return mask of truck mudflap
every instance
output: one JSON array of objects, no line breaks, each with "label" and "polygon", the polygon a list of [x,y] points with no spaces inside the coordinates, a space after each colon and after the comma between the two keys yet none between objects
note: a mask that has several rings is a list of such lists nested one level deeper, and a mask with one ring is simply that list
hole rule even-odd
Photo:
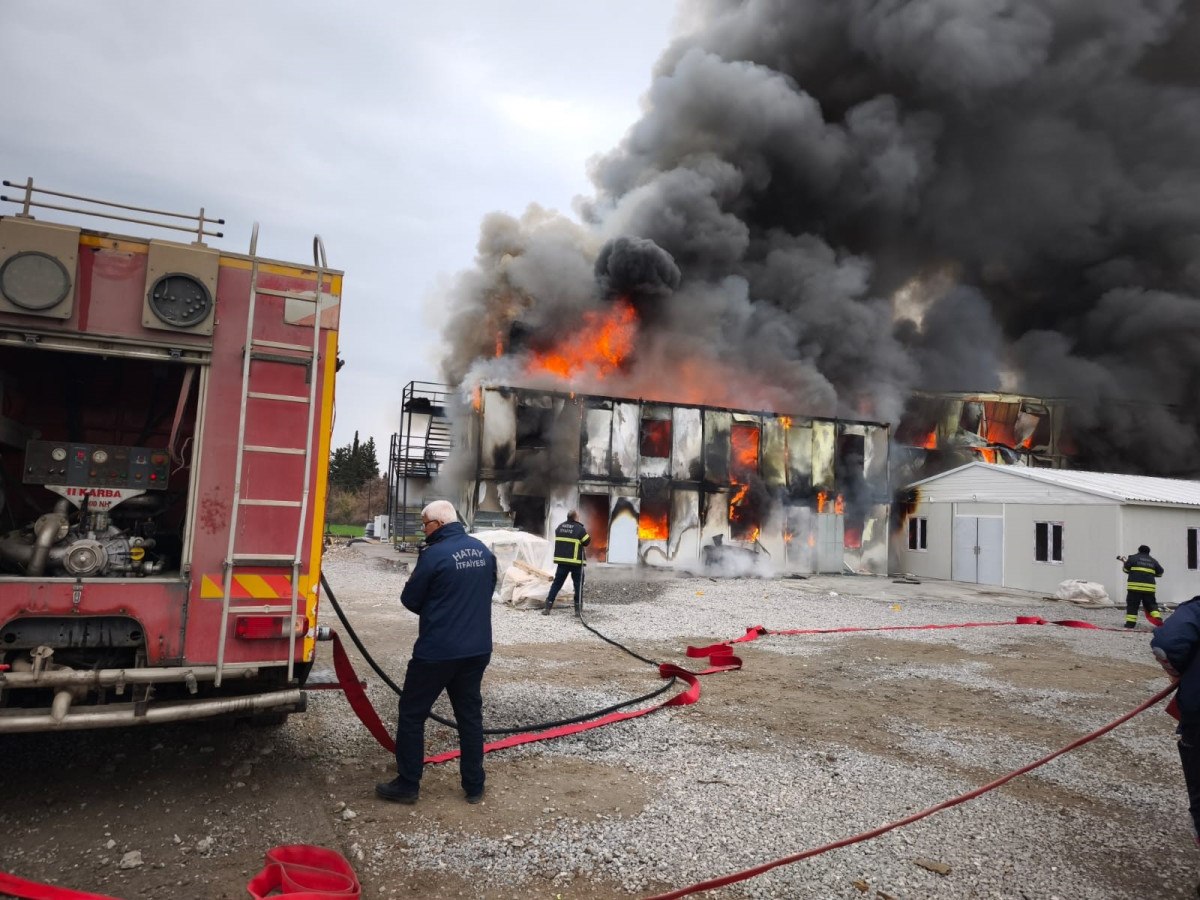
[{"label": "truck mudflap", "polygon": [[92,729],[170,723],[222,716],[250,716],[263,713],[282,714],[305,711],[307,703],[306,693],[298,687],[284,690],[217,698],[141,703],[132,702],[70,709],[68,705],[55,705],[41,709],[20,709],[0,710],[0,734]]}]

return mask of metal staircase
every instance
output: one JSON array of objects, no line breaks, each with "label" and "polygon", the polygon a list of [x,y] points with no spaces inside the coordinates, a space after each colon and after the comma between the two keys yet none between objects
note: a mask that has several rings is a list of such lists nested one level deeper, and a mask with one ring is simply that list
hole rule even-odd
[{"label": "metal staircase", "polygon": [[420,510],[424,504],[424,488],[439,475],[453,448],[453,436],[447,408],[452,393],[446,384],[412,381],[405,386],[402,396],[400,432],[392,436],[389,458],[389,516],[392,526],[392,534],[399,540],[420,536]]}]

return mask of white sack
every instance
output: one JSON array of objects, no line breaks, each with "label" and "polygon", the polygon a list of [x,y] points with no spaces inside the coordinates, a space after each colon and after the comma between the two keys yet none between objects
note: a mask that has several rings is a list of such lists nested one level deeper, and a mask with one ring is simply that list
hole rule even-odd
[{"label": "white sack", "polygon": [[1054,595],[1056,599],[1072,602],[1080,606],[1093,607],[1112,607],[1117,605],[1109,597],[1103,585],[1095,582],[1079,580],[1066,580],[1061,582]]}]

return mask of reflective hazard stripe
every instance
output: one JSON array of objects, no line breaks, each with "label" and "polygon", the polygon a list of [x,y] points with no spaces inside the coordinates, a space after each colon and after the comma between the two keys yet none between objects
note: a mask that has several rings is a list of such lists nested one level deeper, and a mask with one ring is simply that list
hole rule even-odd
[{"label": "reflective hazard stripe", "polygon": [[1128,590],[1138,592],[1144,592],[1155,593],[1156,588],[1155,584],[1151,584],[1135,582],[1129,582],[1127,586]]},{"label": "reflective hazard stripe", "polygon": [[1156,571],[1153,569],[1145,567],[1134,566],[1129,568],[1128,572],[1135,572],[1144,573],[1152,575],[1156,575]]},{"label": "reflective hazard stripe", "polygon": [[557,563],[564,563],[571,564],[581,562],[582,540],[568,537],[556,536],[555,541],[556,551],[559,543],[572,545],[573,556],[558,555],[557,551],[552,560]]}]

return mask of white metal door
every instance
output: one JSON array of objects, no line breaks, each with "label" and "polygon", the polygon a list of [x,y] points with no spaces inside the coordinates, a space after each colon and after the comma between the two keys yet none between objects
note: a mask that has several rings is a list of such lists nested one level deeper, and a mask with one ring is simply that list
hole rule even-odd
[{"label": "white metal door", "polygon": [[952,546],[952,580],[972,583],[993,584],[1003,584],[1003,518],[997,517],[955,516],[953,525]]},{"label": "white metal door", "polygon": [[956,516],[953,520],[952,541],[952,580],[973,583],[978,582],[978,570],[976,553],[977,517]]},{"label": "white metal door", "polygon": [[978,531],[977,544],[979,551],[977,558],[978,569],[977,583],[999,585],[1003,583],[1003,519],[999,517],[979,517],[978,522]]},{"label": "white metal door", "polygon": [[638,560],[638,509],[640,505],[639,498],[618,496],[612,498],[612,510],[610,514],[609,539],[607,561],[611,563],[624,564],[636,564]]}]

